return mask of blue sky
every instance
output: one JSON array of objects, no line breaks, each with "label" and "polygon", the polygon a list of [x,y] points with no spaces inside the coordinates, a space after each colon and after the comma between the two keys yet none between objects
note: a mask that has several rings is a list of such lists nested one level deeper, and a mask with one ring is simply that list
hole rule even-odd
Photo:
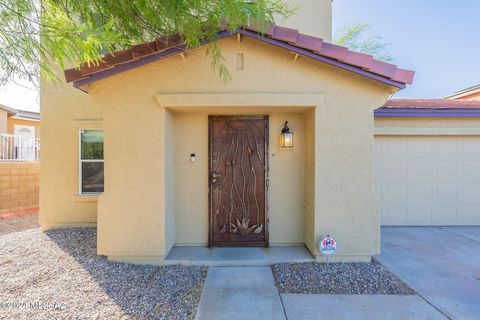
[{"label": "blue sky", "polygon": [[395,59],[394,63],[403,68],[411,69],[416,71],[413,85],[397,93],[394,97],[405,98],[441,98],[461,89],[480,83],[480,0],[333,0],[333,31],[346,23],[358,21],[370,24],[371,28],[370,33],[381,37],[385,42],[390,44],[389,51]]},{"label": "blue sky", "polygon": [[[390,44],[389,51],[395,59],[394,63],[401,67],[416,70],[414,84],[399,92],[394,96],[401,98],[441,98],[461,89],[480,83],[480,0],[337,0],[333,0],[333,31],[347,23],[351,23],[356,21],[369,23],[371,27],[370,34],[381,37],[386,42]],[[0,88],[0,103],[21,109],[38,110],[38,95],[36,90],[29,90],[13,85],[6,87]]]}]

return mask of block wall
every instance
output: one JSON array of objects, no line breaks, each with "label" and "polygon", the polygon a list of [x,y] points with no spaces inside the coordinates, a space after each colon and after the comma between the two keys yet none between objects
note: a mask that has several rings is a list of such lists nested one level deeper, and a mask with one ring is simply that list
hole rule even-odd
[{"label": "block wall", "polygon": [[7,212],[17,211],[39,207],[39,162],[0,162],[0,213]]}]

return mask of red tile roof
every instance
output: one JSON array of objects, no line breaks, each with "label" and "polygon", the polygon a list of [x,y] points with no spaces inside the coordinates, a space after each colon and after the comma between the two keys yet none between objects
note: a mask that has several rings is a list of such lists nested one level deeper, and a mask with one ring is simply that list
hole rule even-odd
[{"label": "red tile roof", "polygon": [[381,109],[480,109],[480,101],[448,100],[450,99],[391,99],[385,103]]},{"label": "red tile roof", "polygon": [[[258,36],[258,30],[253,26],[238,30],[233,33],[239,33],[248,36],[255,34],[257,39],[270,43],[275,40],[275,45],[294,50],[300,49],[294,52],[325,62],[362,75],[400,87],[413,83],[414,71],[397,68],[395,65],[373,59],[372,56],[348,50],[347,48],[328,43],[319,38],[300,33],[294,29],[271,25],[262,35]],[[64,71],[67,82],[76,82],[89,83],[108,76],[131,69],[141,64],[142,58],[145,64],[175,54],[187,51],[179,34],[159,38],[154,41],[136,45],[129,49],[105,55],[102,62],[97,65],[83,65],[78,69],[70,69]],[[218,34],[224,37],[232,34],[224,30]],[[105,73],[102,77],[94,77],[94,74]],[[131,68],[122,66],[129,63],[133,63]]]}]

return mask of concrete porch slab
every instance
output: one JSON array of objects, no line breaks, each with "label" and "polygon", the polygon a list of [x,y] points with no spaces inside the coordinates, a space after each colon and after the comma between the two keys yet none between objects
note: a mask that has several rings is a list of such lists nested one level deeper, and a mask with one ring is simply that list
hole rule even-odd
[{"label": "concrete porch slab", "polygon": [[418,296],[414,295],[408,296],[384,295],[315,295],[293,294],[283,294],[281,295],[285,310],[288,319],[295,320],[325,319],[334,320],[364,319],[368,320],[379,319],[399,320],[410,319],[426,320],[448,319]]},{"label": "concrete porch slab", "polygon": [[273,275],[270,268],[266,267],[215,267],[209,269],[205,283],[201,299],[197,311],[195,320],[204,320],[227,319],[231,320],[258,319],[285,320],[285,317],[280,297],[274,283]]},{"label": "concrete porch slab", "polygon": [[194,246],[174,246],[165,259],[166,264],[200,265],[203,266],[241,266],[245,267],[250,266],[269,266],[276,263],[287,263],[310,262],[315,260],[308,250],[303,246],[275,246],[267,248],[251,247],[247,247],[211,248]]}]

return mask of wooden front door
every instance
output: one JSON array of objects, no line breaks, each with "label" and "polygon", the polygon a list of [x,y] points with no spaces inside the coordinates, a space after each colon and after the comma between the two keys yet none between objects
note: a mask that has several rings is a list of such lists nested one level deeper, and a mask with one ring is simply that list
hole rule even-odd
[{"label": "wooden front door", "polygon": [[209,170],[210,178],[209,207],[209,246],[268,246],[267,209],[266,195],[267,185],[268,117],[264,116],[240,117],[224,117],[210,116],[209,121]]}]

